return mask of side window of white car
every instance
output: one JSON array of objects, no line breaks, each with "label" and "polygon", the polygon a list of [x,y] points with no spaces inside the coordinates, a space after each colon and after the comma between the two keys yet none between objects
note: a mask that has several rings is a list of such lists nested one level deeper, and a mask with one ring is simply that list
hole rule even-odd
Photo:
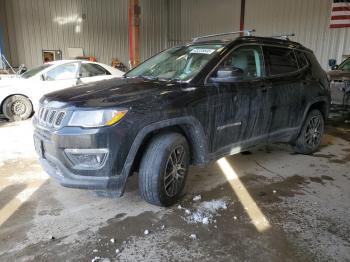
[{"label": "side window of white car", "polygon": [[99,76],[104,75],[111,75],[111,73],[109,72],[101,66],[97,64],[85,63],[84,62],[81,66],[81,70],[80,73],[82,78],[89,77]]},{"label": "side window of white car", "polygon": [[50,81],[61,80],[75,79],[77,78],[78,68],[78,63],[69,63],[67,64],[61,65],[51,70],[46,73],[46,80]]}]

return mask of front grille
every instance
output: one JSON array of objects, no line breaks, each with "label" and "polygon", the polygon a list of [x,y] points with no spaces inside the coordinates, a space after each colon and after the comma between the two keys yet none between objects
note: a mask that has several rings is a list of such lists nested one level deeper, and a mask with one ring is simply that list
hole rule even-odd
[{"label": "front grille", "polygon": [[50,113],[49,119],[48,122],[50,125],[52,124],[54,119],[56,115],[57,110],[56,112],[56,110],[52,110]]},{"label": "front grille", "polygon": [[61,125],[63,121],[66,114],[65,111],[61,111],[56,109],[44,107],[41,107],[38,112],[37,116],[39,124],[46,127],[50,127],[59,128]]},{"label": "front grille", "polygon": [[64,112],[59,112],[56,118],[55,122],[55,126],[58,127],[61,125],[66,113]]}]

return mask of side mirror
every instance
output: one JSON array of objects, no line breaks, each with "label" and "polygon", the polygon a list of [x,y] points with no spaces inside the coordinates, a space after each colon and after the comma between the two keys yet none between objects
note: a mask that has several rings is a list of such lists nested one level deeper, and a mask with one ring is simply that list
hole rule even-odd
[{"label": "side mirror", "polygon": [[216,74],[216,77],[212,77],[209,79],[213,82],[232,82],[236,81],[244,76],[244,71],[240,68],[229,66],[221,66],[223,67],[219,67]]},{"label": "side mirror", "polygon": [[46,81],[46,77],[43,73],[42,75],[41,73],[40,78],[42,81]]},{"label": "side mirror", "polygon": [[83,73],[80,73],[77,75],[76,84],[77,85],[83,84],[82,83],[81,79],[83,75],[81,74]]}]

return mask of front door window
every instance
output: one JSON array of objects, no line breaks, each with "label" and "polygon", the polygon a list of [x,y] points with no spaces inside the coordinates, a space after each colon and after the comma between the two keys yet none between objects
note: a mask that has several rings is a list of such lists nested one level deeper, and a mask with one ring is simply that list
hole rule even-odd
[{"label": "front door window", "polygon": [[235,50],[225,59],[211,77],[210,80],[214,82],[230,82],[250,80],[262,77],[263,71],[263,58],[261,50],[259,46],[252,46],[248,47],[242,47]]},{"label": "front door window", "polygon": [[60,65],[51,70],[46,73],[46,80],[48,81],[65,80],[76,79],[78,74],[79,64],[77,63],[66,63],[68,64]]}]

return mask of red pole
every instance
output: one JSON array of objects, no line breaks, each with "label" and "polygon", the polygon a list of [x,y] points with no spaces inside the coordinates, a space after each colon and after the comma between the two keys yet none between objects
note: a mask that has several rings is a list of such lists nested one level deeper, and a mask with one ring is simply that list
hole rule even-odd
[{"label": "red pole", "polygon": [[[241,0],[241,6],[240,21],[240,31],[243,31],[244,29],[245,12],[245,0]],[[239,34],[242,36],[245,34],[243,33]]]},{"label": "red pole", "polygon": [[131,68],[132,68],[139,64],[140,60],[139,49],[139,19],[140,13],[139,0],[129,0],[128,17],[129,40],[129,48],[130,64]]}]

